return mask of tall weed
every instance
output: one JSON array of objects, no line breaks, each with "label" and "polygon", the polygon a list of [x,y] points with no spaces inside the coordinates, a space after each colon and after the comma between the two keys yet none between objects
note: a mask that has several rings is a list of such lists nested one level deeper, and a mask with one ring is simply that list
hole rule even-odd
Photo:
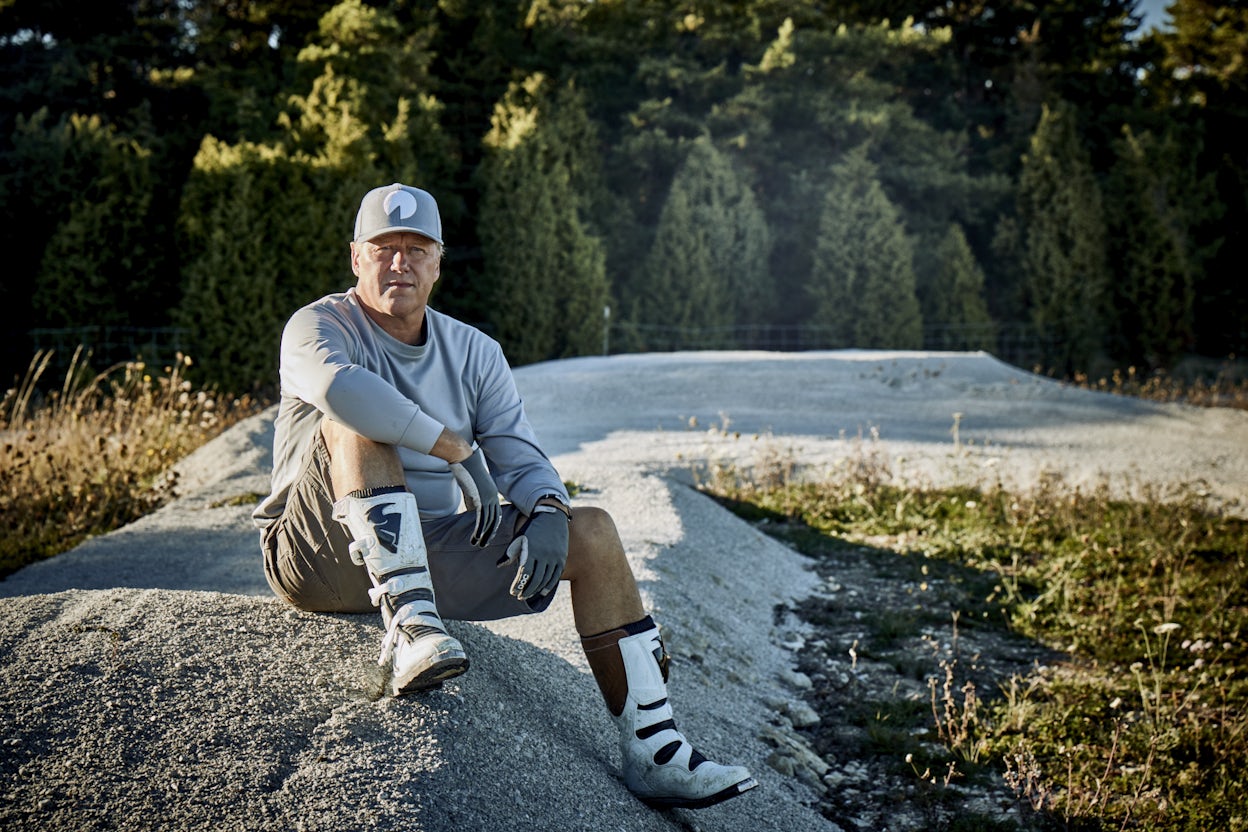
[{"label": "tall weed", "polygon": [[112,530],[157,508],[175,493],[176,478],[169,468],[177,460],[240,419],[257,412],[260,403],[247,396],[237,398],[209,390],[197,390],[183,377],[192,360],[180,354],[175,362],[158,370],[138,361],[119,364],[97,374],[87,369],[88,357],[80,347],[58,389],[42,392],[39,385],[52,357],[49,352],[37,353],[21,383],[0,399],[0,578],[33,561],[65,551],[89,536]]}]

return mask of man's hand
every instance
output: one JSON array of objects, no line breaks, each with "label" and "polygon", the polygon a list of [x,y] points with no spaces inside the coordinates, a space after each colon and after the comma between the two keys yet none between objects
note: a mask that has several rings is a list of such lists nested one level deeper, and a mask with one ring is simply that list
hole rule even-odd
[{"label": "man's hand", "polygon": [[470,541],[474,546],[485,547],[498,529],[501,518],[498,490],[489,473],[481,450],[477,449],[468,458],[456,463],[450,463],[450,469],[463,493],[465,505],[476,513],[476,522]]},{"label": "man's hand", "polygon": [[512,595],[521,600],[528,600],[555,591],[567,561],[569,530],[569,522],[564,513],[550,506],[537,506],[533,514],[520,529],[520,533],[509,546],[505,556],[497,563],[501,567],[517,563],[517,573],[510,590]]}]

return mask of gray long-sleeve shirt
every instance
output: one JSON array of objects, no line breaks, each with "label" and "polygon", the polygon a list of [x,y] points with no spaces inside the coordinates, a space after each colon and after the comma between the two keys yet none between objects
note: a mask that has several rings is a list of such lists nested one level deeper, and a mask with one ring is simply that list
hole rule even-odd
[{"label": "gray long-sleeve shirt", "polygon": [[374,323],[363,311],[353,289],[345,293],[329,295],[295,312],[284,329],[281,346],[280,380],[281,398],[275,423],[274,460],[270,493],[252,513],[256,525],[263,529],[281,514],[301,462],[326,415],[367,438],[398,447],[409,490],[415,495],[422,518],[445,517],[460,510],[462,496],[445,462],[428,454],[444,427],[480,445],[500,493],[528,514],[539,497],[554,493],[567,500],[567,493],[556,470],[539,446],[499,344],[480,331],[432,309],[426,310],[426,343],[417,347],[399,342]]}]

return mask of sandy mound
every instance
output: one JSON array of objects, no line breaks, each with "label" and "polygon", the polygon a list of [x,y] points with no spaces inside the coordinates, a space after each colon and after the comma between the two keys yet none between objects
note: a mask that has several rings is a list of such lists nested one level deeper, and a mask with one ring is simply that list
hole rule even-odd
[{"label": "sandy mound", "polygon": [[834,829],[811,810],[808,787],[772,768],[791,732],[780,712],[795,697],[788,645],[799,630],[784,609],[814,589],[805,561],[681,484],[697,459],[747,464],[778,448],[814,473],[864,450],[860,437],[898,473],[929,480],[984,479],[1026,484],[1043,475],[1076,484],[1106,481],[1124,490],[1193,482],[1233,512],[1248,504],[1248,414],[1158,405],[1062,387],[980,355],[846,352],[787,355],[714,353],[579,359],[523,368],[516,374],[534,423],[564,476],[580,488],[579,503],[603,505],[615,516],[651,609],[664,625],[675,660],[672,693],[680,726],[709,754],[752,767],[762,786],[745,797],[703,812],[654,813],[632,799],[618,779],[614,733],[579,651],[565,592],[545,615],[491,624],[451,624],[473,658],[472,671],[438,692],[399,701],[375,697],[371,665],[381,635],[377,618],[296,613],[271,600],[261,575],[248,495],[266,489],[272,413],[241,424],[181,464],[183,497],[150,517],[0,583],[0,715],[5,747],[0,759],[0,822],[5,828],[356,829],[662,829],[779,830]]},{"label": "sandy mound", "polygon": [[[293,612],[272,601],[225,594],[151,590],[69,592],[10,600],[5,615],[3,817],[5,829],[379,829],[585,829],[608,817],[627,829],[662,829],[673,823],[640,806],[614,777],[612,729],[577,669],[550,653],[470,625],[451,625],[472,655],[481,657],[462,681],[416,699],[374,698],[369,658],[376,648],[377,629],[359,617],[317,616]],[[740,808],[757,824],[770,802],[785,799],[783,788]],[[798,815],[794,829],[816,828]]]}]

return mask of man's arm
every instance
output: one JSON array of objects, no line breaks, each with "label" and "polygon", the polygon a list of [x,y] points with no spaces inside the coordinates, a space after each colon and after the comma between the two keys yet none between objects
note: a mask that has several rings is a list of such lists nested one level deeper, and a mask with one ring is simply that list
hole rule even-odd
[{"label": "man's arm", "polygon": [[325,311],[306,307],[294,315],[283,332],[281,373],[284,389],[316,407],[327,416],[363,437],[379,443],[403,447],[446,460],[468,508],[476,513],[476,523],[470,541],[476,545],[485,546],[498,527],[501,517],[498,489],[489,473],[483,454],[475,452],[471,443],[435,419],[383,377],[359,364],[351,355],[351,345],[356,343],[344,324]]},{"label": "man's arm", "polygon": [[560,476],[541,447],[526,414],[511,371],[500,349],[494,344],[493,349],[485,353],[481,376],[482,381],[475,414],[475,438],[486,454],[500,491],[525,514],[530,514],[541,499],[548,496],[565,506],[569,503],[567,492]]},{"label": "man's arm", "polygon": [[[446,428],[382,377],[357,363],[349,353],[350,336],[343,325],[324,312],[306,306],[291,317],[283,333],[281,349],[282,389],[314,406],[324,414],[358,434],[379,443],[405,447],[427,455],[442,439]],[[452,441],[448,453],[465,456],[470,452]]]}]

